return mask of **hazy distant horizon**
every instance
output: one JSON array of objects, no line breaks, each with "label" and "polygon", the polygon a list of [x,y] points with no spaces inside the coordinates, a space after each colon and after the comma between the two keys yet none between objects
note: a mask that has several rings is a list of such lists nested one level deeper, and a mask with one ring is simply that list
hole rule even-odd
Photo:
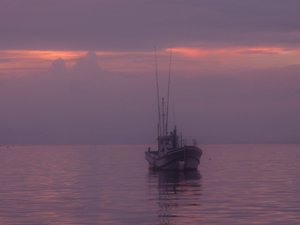
[{"label": "hazy distant horizon", "polygon": [[162,94],[166,95],[169,55],[171,48],[173,53],[172,68],[170,119],[171,128],[176,124],[178,128],[188,140],[196,139],[200,145],[207,143],[219,144],[230,143],[300,143],[300,26],[299,1],[259,0],[246,1],[234,0],[219,1],[213,0],[162,1],[106,0],[17,1],[13,0],[2,0],[0,6],[0,144],[140,144],[155,143],[157,118],[156,103],[154,49],[157,48],[159,77]]}]

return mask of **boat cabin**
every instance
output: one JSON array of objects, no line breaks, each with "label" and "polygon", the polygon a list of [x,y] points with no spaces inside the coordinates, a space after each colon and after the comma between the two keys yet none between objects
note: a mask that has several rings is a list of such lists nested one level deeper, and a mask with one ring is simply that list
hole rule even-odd
[{"label": "boat cabin", "polygon": [[177,134],[176,127],[175,127],[173,131],[171,131],[169,135],[163,136],[159,136],[158,139],[158,151],[163,153],[167,151],[175,149],[179,147],[178,143],[178,139],[179,139]]}]

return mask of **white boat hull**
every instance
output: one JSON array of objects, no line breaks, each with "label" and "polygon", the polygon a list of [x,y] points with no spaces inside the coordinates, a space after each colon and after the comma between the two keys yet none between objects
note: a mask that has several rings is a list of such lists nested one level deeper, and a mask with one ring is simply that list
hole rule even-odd
[{"label": "white boat hull", "polygon": [[150,168],[156,170],[177,170],[181,171],[192,170],[197,170],[198,166],[200,162],[200,158],[202,154],[202,150],[199,148],[195,146],[183,146],[183,147],[170,150],[169,150],[165,153],[158,153],[158,151],[149,151],[145,153],[146,159],[148,161],[149,165]]}]

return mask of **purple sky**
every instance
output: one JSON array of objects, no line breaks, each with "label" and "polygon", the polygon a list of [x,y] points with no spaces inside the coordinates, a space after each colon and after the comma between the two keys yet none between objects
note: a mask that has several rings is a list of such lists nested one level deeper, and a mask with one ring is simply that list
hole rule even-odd
[{"label": "purple sky", "polygon": [[145,49],[152,50],[154,45],[163,46],[170,46],[187,44],[192,45],[241,45],[264,45],[277,44],[294,47],[299,47],[299,32],[300,22],[299,7],[300,3],[296,0],[253,0],[249,1],[243,0],[163,0],[159,1],[151,0],[31,0],[22,1],[17,0],[1,0],[0,5],[0,24],[1,30],[0,49],[56,49],[89,50],[98,49],[117,50],[124,49],[128,50]]},{"label": "purple sky", "polygon": [[173,49],[172,76],[173,74],[170,122],[177,125],[189,139],[196,138],[199,143],[299,143],[300,125],[300,2],[296,0],[222,0],[103,0],[56,0],[1,0],[0,5],[0,143],[6,144],[37,143],[62,143],[66,144],[79,143],[110,143],[114,144],[131,143],[155,143],[156,111],[153,49],[157,46],[161,87],[166,87],[169,49]]}]

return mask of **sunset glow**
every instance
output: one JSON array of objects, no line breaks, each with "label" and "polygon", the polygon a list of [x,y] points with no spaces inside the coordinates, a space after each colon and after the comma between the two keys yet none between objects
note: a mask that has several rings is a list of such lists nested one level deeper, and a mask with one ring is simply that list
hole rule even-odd
[{"label": "sunset glow", "polygon": [[[201,62],[201,71],[221,69],[258,68],[268,68],[274,66],[285,66],[300,63],[300,51],[298,48],[288,49],[281,47],[264,46],[248,47],[237,47],[219,48],[175,47],[158,50],[158,57],[167,57],[172,50],[175,60],[181,58],[186,60],[182,65],[180,61],[176,63],[176,68],[180,70],[185,69],[197,71]],[[85,57],[87,51],[67,51],[45,50],[0,50],[0,67],[2,72],[13,71],[37,71],[47,70],[53,61],[57,59],[64,60],[68,68],[72,67],[79,58]],[[98,63],[104,70],[113,71],[141,71],[139,72],[153,70],[153,51],[95,51]],[[162,68],[167,70],[167,64],[162,63]],[[218,67],[210,67],[213,62]]]},{"label": "sunset glow", "polygon": [[260,47],[251,47],[219,48],[196,48],[184,47],[180,47],[168,48],[164,50],[167,52],[172,51],[173,53],[181,55],[187,57],[195,58],[204,57],[212,55],[219,55],[230,56],[246,54],[255,54],[259,55],[270,54],[286,54],[295,52],[300,53],[300,49],[289,49],[289,50],[279,47],[267,47],[269,46],[264,47],[258,46]]},{"label": "sunset glow", "polygon": [[74,59],[83,56],[85,53],[85,51],[65,51],[45,50],[1,50],[0,53],[2,57],[6,57],[9,59],[37,59],[50,60],[54,60],[58,58],[62,58],[66,60]]}]

